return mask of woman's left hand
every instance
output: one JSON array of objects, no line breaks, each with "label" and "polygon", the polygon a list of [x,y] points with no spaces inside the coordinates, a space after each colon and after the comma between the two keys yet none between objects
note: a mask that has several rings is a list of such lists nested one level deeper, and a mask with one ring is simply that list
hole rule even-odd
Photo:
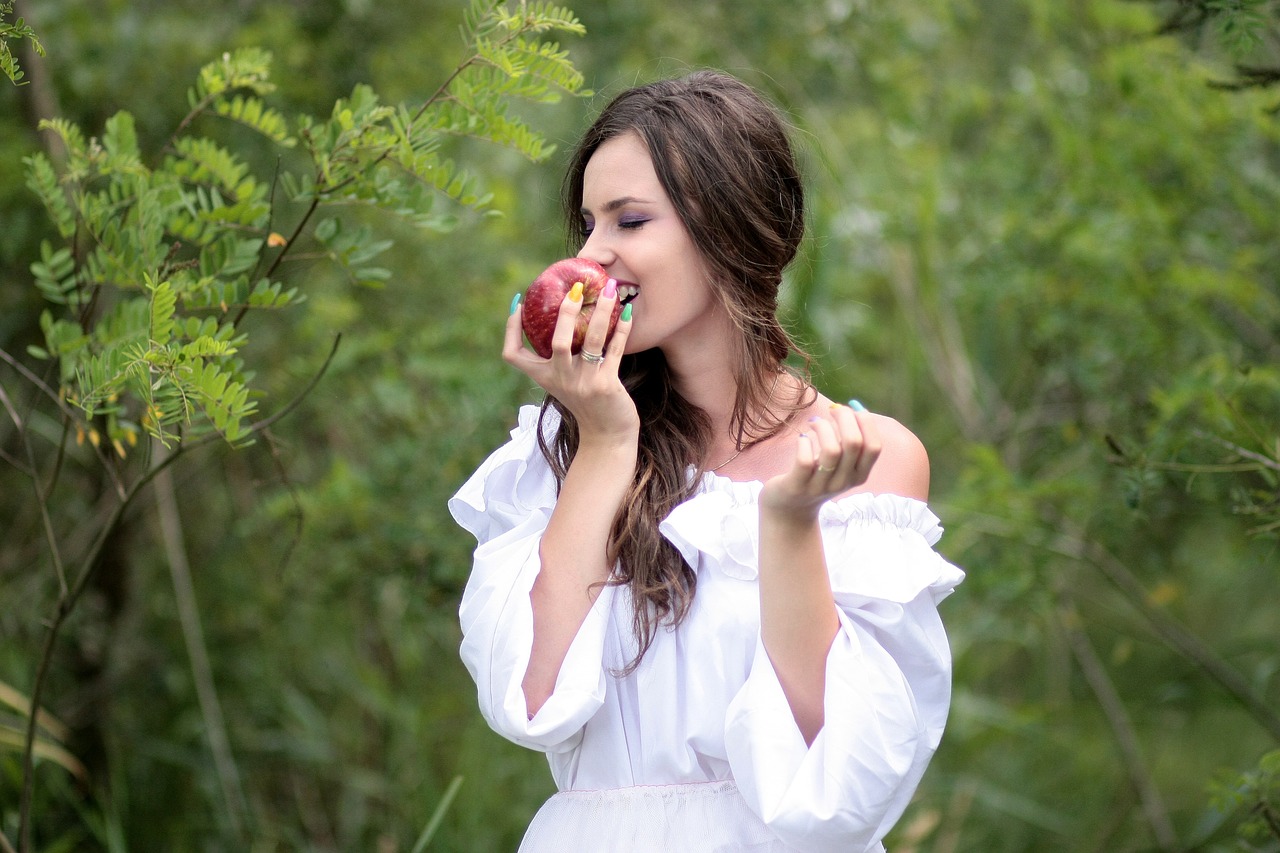
[{"label": "woman's left hand", "polygon": [[760,508],[798,518],[814,516],[823,502],[865,484],[882,449],[881,439],[872,414],[834,403],[826,415],[811,417],[807,430],[799,435],[793,464],[790,470],[767,481],[760,495]]}]

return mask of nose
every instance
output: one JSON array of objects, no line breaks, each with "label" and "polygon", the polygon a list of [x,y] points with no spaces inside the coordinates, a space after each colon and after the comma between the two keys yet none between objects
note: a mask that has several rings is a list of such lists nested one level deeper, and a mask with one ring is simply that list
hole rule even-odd
[{"label": "nose", "polygon": [[606,238],[600,233],[600,229],[596,229],[589,235],[577,254],[578,257],[593,261],[599,264],[607,270],[609,266],[615,258],[614,252],[608,247]]}]

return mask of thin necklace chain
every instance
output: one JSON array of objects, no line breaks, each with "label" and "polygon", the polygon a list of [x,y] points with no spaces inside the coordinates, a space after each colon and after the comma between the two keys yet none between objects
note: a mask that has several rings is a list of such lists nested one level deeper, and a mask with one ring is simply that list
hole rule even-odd
[{"label": "thin necklace chain", "polygon": [[[711,472],[715,472],[726,466],[738,458],[747,448],[741,446],[736,449],[735,453],[723,462],[706,470]],[[772,403],[774,394],[783,371],[779,371],[776,375],[767,402]],[[753,445],[747,445],[748,447]]]},{"label": "thin necklace chain", "polygon": [[720,464],[708,469],[709,471],[713,472],[717,471],[730,463],[740,456],[744,448],[739,448],[733,455]]}]

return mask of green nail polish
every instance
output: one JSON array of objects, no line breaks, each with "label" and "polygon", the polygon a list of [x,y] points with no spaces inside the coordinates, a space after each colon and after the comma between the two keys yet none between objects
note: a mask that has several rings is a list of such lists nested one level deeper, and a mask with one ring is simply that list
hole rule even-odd
[{"label": "green nail polish", "polygon": [[632,306],[628,304],[624,306],[624,307],[622,312],[620,316],[620,321],[630,321],[632,313]]},{"label": "green nail polish", "polygon": [[515,313],[521,302],[522,294],[517,292],[510,303],[509,316]]},{"label": "green nail polish", "polygon": [[863,412],[867,411],[864,405],[860,401],[853,399],[848,402],[848,406],[856,412]]}]

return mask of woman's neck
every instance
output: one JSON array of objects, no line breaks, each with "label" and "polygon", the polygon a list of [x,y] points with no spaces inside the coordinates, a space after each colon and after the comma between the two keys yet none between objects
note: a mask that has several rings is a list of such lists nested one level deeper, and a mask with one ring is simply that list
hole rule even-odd
[{"label": "woman's neck", "polygon": [[703,411],[710,418],[715,435],[727,434],[736,402],[738,377],[736,367],[737,360],[732,343],[738,333],[724,311],[717,311],[714,324],[711,317],[698,334],[685,336],[662,347],[673,385],[683,398]]}]

